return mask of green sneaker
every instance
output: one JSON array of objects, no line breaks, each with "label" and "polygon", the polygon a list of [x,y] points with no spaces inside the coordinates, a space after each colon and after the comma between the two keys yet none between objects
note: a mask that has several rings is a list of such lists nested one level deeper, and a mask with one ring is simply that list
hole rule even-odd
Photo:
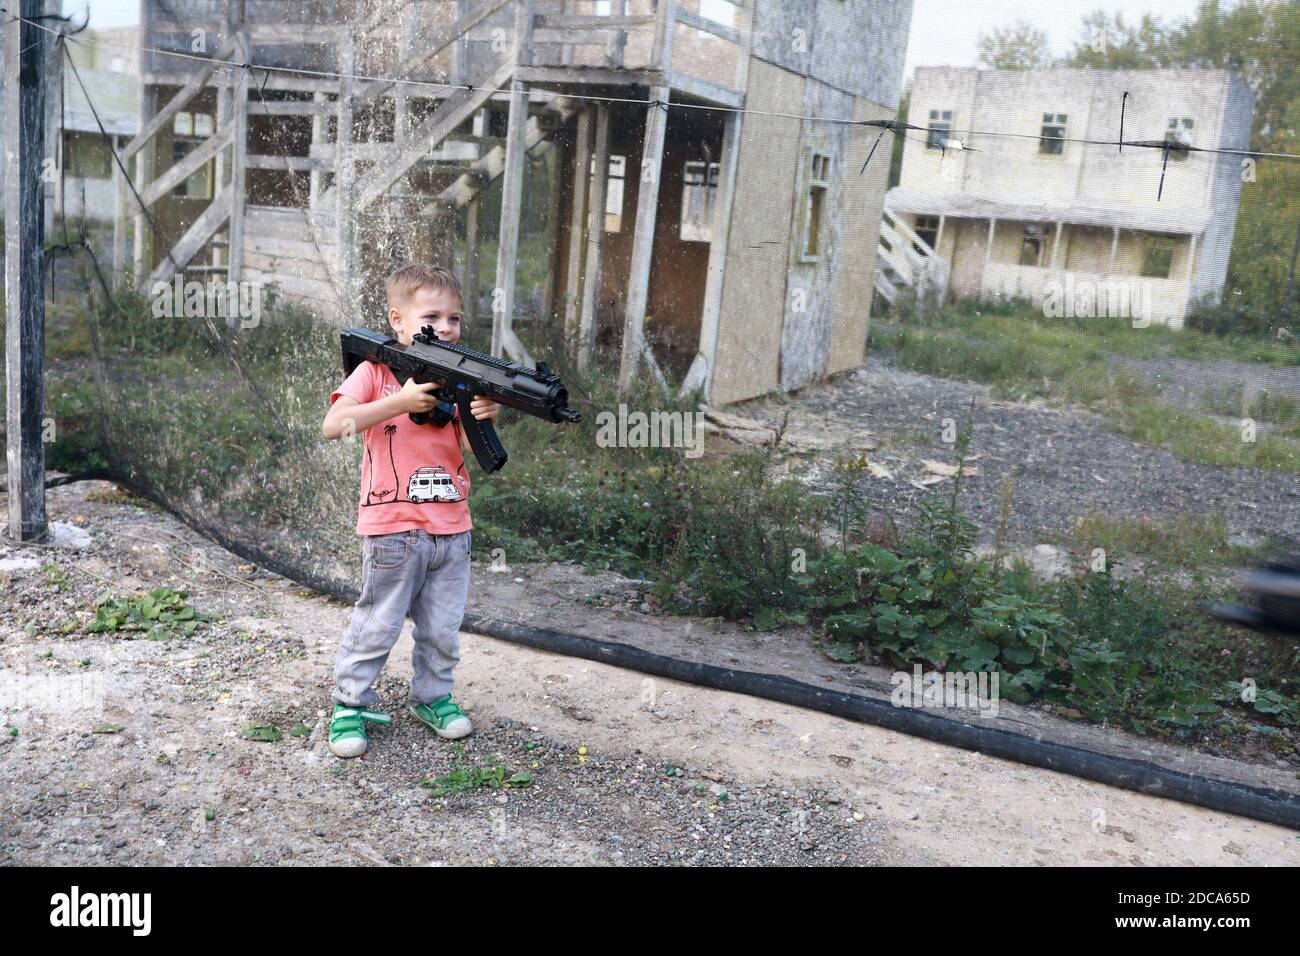
[{"label": "green sneaker", "polygon": [[440,736],[447,739],[457,739],[468,735],[473,729],[472,723],[448,694],[437,700],[424,704],[410,704],[408,709],[413,716],[431,728]]},{"label": "green sneaker", "polygon": [[347,707],[337,701],[331,719],[329,738],[329,749],[336,757],[349,758],[360,756],[366,752],[368,744],[363,722],[368,721],[381,724],[390,724],[392,719],[389,715],[360,708]]}]

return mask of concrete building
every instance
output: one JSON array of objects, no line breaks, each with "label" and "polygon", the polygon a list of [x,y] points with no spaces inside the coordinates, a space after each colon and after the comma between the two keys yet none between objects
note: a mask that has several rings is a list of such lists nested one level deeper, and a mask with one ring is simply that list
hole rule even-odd
[{"label": "concrete building", "polygon": [[[1147,306],[1146,319],[1179,327],[1195,299],[1216,299],[1223,290],[1243,177],[1243,156],[1170,150],[1161,188],[1162,149],[1092,145],[1082,140],[1116,141],[1125,91],[1124,140],[1177,141],[1197,148],[1248,149],[1255,97],[1240,76],[1225,70],[1174,69],[1115,71],[1076,69],[1001,71],[938,67],[916,69],[908,121],[927,130],[906,141],[899,185],[887,193],[878,288],[889,299],[898,288],[933,276],[949,297],[1024,298],[1040,304],[1063,289],[1131,289]],[[1019,136],[987,136],[988,130]]]},{"label": "concrete building", "polygon": [[[51,229],[55,216],[65,214],[71,222],[82,216],[105,224],[113,221],[115,209],[111,171],[112,159],[109,142],[119,149],[138,132],[139,100],[138,64],[139,32],[135,26],[82,31],[67,48],[95,102],[98,123],[72,71],[68,69],[54,43],[49,43],[50,63],[46,76],[60,79],[46,94],[46,149],[53,169],[62,157],[62,175],[46,182],[46,232]],[[63,150],[61,158],[57,148],[59,128],[63,129]],[[3,101],[0,97],[0,129],[5,129]],[[0,163],[0,192],[8,170]],[[108,143],[101,134],[100,121],[109,137]],[[58,11],[57,1],[48,7],[51,13]]]},{"label": "concrete building", "polygon": [[94,103],[94,112],[74,74],[64,63],[62,71],[63,104],[56,99],[49,105],[64,128],[64,174],[55,191],[55,212],[74,220],[84,214],[86,218],[105,223],[113,222],[116,204],[113,186],[113,158],[99,126],[101,122],[115,150],[119,151],[139,131],[139,30],[134,26],[82,31],[76,41],[67,48]]},{"label": "concrete building", "polygon": [[[645,368],[668,390],[702,388],[713,403],[733,402],[858,366],[864,355],[873,271],[853,250],[875,248],[888,163],[857,175],[867,131],[851,121],[892,118],[898,102],[912,0],[502,0],[303,2],[142,0],[144,46],[189,53],[198,34],[209,57],[300,69],[302,73],[243,71],[153,52],[143,56],[144,104],[141,134],[126,147],[136,185],[173,247],[160,248],[139,228],[134,273],[144,288],[180,263],[188,272],[278,283],[281,292],[341,325],[366,321],[358,306],[394,261],[416,257],[453,262],[456,234],[466,250],[459,265],[466,288],[493,290],[492,350],[530,363],[518,284],[520,207],[543,201],[559,221],[537,291],[542,313],[560,318],[581,364],[600,340],[621,353],[620,385]],[[501,225],[494,254],[495,283],[480,280],[479,205],[489,188],[500,190]],[[561,173],[545,196],[531,195],[527,163],[550,153]],[[119,219],[116,260],[125,265],[125,219],[142,211],[130,207]]]}]

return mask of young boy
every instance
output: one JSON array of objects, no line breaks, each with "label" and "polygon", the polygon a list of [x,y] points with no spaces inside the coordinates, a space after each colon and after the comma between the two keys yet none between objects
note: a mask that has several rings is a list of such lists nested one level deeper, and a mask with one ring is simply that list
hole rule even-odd
[{"label": "young boy", "polygon": [[[330,395],[331,406],[321,429],[326,440],[364,432],[357,533],[363,536],[362,589],[336,658],[329,748],[338,757],[357,757],[367,750],[364,722],[391,723],[390,716],[370,710],[379,702],[373,684],[399,636],[408,613],[414,620],[413,676],[408,711],[445,739],[461,738],[473,731],[470,720],[451,699],[453,669],[459,658],[458,634],[468,591],[472,524],[468,504],[470,481],[461,451],[467,446],[458,415],[444,427],[412,424],[407,413],[430,411],[437,383],[399,385],[389,367],[366,360]],[[455,344],[461,336],[461,288],[449,269],[409,263],[386,279],[388,320],[399,343],[406,345],[428,324],[440,339]],[[501,406],[488,398],[474,397],[470,409],[476,420],[496,419]]]}]

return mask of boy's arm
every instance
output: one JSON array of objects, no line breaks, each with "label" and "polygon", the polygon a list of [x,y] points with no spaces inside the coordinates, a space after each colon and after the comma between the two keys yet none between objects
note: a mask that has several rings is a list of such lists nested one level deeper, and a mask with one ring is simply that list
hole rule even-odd
[{"label": "boy's arm", "polygon": [[432,408],[436,401],[428,392],[438,386],[436,382],[418,384],[412,379],[408,379],[399,392],[372,402],[359,403],[349,395],[340,395],[330,408],[322,426],[322,436],[330,441],[342,437],[346,424],[351,423],[351,434],[361,433],[373,426],[404,413],[426,411]]}]

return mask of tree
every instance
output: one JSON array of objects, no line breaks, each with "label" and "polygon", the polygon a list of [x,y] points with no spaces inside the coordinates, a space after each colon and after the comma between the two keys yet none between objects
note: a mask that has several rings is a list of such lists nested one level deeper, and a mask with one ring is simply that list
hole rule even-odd
[{"label": "tree", "polygon": [[1145,13],[1136,27],[1126,24],[1122,13],[1116,13],[1113,19],[1101,9],[1084,17],[1081,29],[1081,38],[1075,42],[1075,47],[1062,61],[1063,66],[1103,69],[1149,69],[1164,66],[1172,50],[1171,39],[1173,31],[1158,18]]},{"label": "tree", "polygon": [[[1192,18],[1171,26],[1145,15],[1138,26],[1127,26],[1119,14],[1112,19],[1100,10],[1084,18],[1083,35],[1062,65],[1111,69],[1172,67],[1229,69],[1239,74],[1257,95],[1250,149],[1268,152],[1300,154],[1300,72],[1295,69],[1295,53],[1300,47],[1300,4],[1283,0],[1245,0],[1229,7],[1217,0],[1203,0]],[[1300,213],[1300,161],[1260,158],[1243,175],[1243,184],[1223,306],[1194,320],[1218,331],[1266,332],[1279,324]]]},{"label": "tree", "polygon": [[977,41],[980,64],[993,69],[1025,70],[1050,66],[1051,60],[1047,34],[1024,20],[1019,20],[1011,26],[995,28],[992,34],[981,34]]}]

